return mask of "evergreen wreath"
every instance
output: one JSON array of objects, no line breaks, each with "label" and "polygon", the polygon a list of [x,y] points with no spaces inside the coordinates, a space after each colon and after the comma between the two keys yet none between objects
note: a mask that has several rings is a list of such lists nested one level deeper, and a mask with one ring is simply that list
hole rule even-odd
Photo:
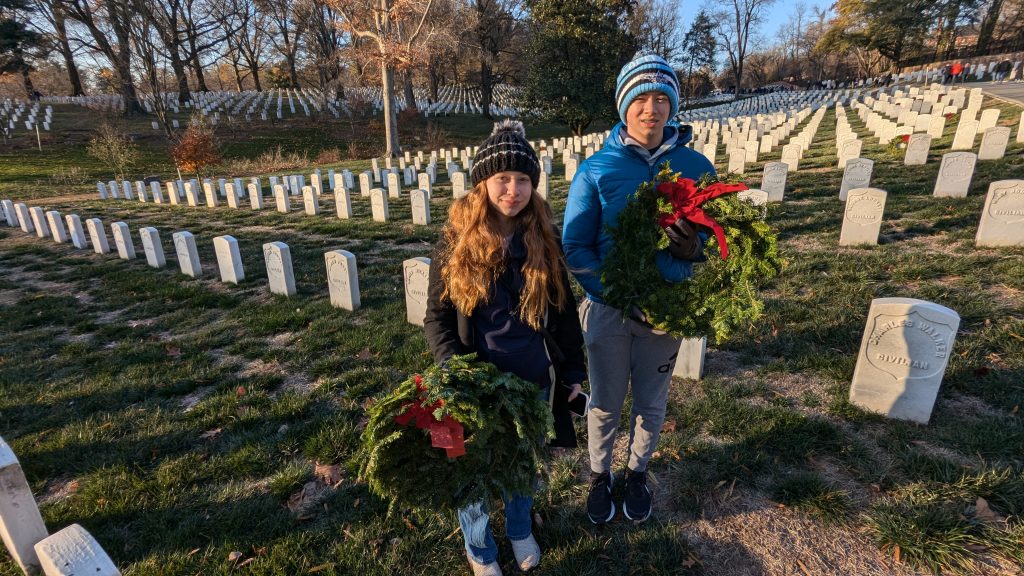
[{"label": "evergreen wreath", "polygon": [[[436,366],[399,384],[390,394],[378,399],[367,409],[369,421],[362,435],[359,455],[360,477],[367,481],[372,492],[390,501],[389,511],[398,507],[424,511],[452,511],[471,503],[510,494],[530,494],[543,456],[542,441],[552,436],[553,420],[547,401],[541,397],[537,385],[510,373],[501,372],[493,364],[475,361],[475,354],[451,357],[442,367]],[[447,421],[459,424],[464,436],[464,455],[449,459],[448,451],[437,448],[423,422],[402,424],[411,411],[428,415],[435,426]]]},{"label": "evergreen wreath", "polygon": [[[725,194],[704,202],[699,207],[723,228],[728,251],[721,250],[716,235],[711,235],[705,247],[706,263],[695,265],[694,277],[681,283],[671,283],[663,279],[655,263],[655,252],[668,246],[669,240],[660,222],[674,221],[679,212],[668,195],[657,190],[664,183],[694,183],[671,171],[666,161],[653,182],[642,183],[619,215],[616,226],[609,229],[614,243],[601,268],[601,279],[605,286],[603,300],[627,314],[637,308],[653,327],[679,337],[708,337],[719,343],[728,339],[737,328],[756,321],[763,313],[763,303],[758,294],[760,285],[781,271],[783,263],[778,254],[776,237],[765,221],[768,208],[743,201],[734,194]],[[706,174],[695,186],[701,192],[718,183],[729,184],[728,180]],[[722,186],[733,191],[746,186]]]}]

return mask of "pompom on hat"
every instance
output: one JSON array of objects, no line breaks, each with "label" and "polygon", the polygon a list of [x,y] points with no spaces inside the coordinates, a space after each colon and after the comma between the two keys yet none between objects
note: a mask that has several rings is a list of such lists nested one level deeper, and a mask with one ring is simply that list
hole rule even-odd
[{"label": "pompom on hat", "polygon": [[670,116],[674,117],[678,110],[679,98],[679,84],[675,71],[665,59],[655,54],[649,53],[639,53],[629,62],[625,64],[618,75],[615,95],[617,108],[622,122],[626,124],[626,111],[633,100],[641,94],[651,91],[657,91],[666,94],[670,100],[671,110]]},{"label": "pompom on hat", "polygon": [[499,172],[514,171],[526,174],[530,177],[533,187],[537,187],[539,180],[540,164],[535,152],[526,139],[525,130],[521,122],[512,120],[506,120],[496,123],[490,136],[482,143],[474,157],[471,175],[471,181],[473,186]]}]

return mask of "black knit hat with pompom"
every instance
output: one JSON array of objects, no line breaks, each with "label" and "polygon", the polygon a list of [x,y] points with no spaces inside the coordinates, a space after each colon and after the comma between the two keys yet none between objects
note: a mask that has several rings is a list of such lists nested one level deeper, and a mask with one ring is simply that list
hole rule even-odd
[{"label": "black knit hat with pompom", "polygon": [[525,137],[525,130],[521,122],[512,120],[505,120],[495,124],[492,134],[483,142],[474,158],[471,174],[471,181],[473,186],[499,172],[516,171],[529,175],[534,188],[538,186],[540,167],[536,154]]}]

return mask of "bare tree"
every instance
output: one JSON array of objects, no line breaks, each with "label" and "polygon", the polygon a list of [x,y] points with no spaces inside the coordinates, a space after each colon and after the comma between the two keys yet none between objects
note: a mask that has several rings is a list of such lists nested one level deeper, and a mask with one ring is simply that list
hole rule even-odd
[{"label": "bare tree", "polygon": [[152,29],[159,37],[165,49],[165,54],[168,60],[176,80],[179,104],[183,104],[191,99],[191,94],[188,82],[188,77],[184,55],[186,51],[184,44],[184,5],[183,0],[137,0],[136,5],[152,24]]},{"label": "bare tree", "polygon": [[481,93],[481,107],[486,118],[493,119],[490,111],[495,87],[506,79],[510,71],[508,59],[502,59],[503,55],[517,53],[515,41],[523,37],[524,25],[522,19],[522,9],[518,0],[475,0],[472,4],[471,9],[473,24],[468,31],[472,44],[478,51],[480,77],[478,85]]},{"label": "bare tree", "polygon": [[273,23],[274,33],[269,36],[274,47],[286,60],[289,78],[293,88],[298,88],[300,84],[297,71],[297,61],[300,48],[300,40],[305,31],[307,24],[303,19],[298,17],[297,13],[303,8],[301,4],[307,0],[258,0],[260,9],[267,13]]},{"label": "bare tree", "polygon": [[735,82],[735,98],[738,99],[742,84],[745,62],[748,52],[752,35],[756,32],[757,25],[762,22],[765,11],[775,0],[714,0],[719,8],[714,11],[712,20],[717,21],[716,34],[720,41],[719,45],[725,48],[729,63]]},{"label": "bare tree", "polygon": [[348,31],[357,37],[370,40],[374,58],[380,69],[384,106],[386,145],[386,155],[397,156],[400,150],[397,128],[397,113],[395,105],[395,73],[417,62],[427,60],[422,54],[415,54],[414,45],[427,28],[426,23],[434,0],[329,0],[342,16]]},{"label": "bare tree", "polygon": [[72,92],[71,96],[80,96],[85,95],[79,70],[74,58],[74,52],[71,47],[66,13],[62,0],[32,0],[32,5],[36,13],[41,14],[51,29],[53,38],[64,62]]},{"label": "bare tree", "polygon": [[634,6],[630,26],[643,49],[649,50],[661,56],[674,65],[682,63],[685,40],[683,28],[678,15],[679,3],[672,0],[638,0]]},{"label": "bare tree", "polygon": [[254,0],[228,0],[232,11],[239,17],[243,24],[236,35],[237,47],[249,69],[256,91],[262,91],[260,76],[263,52],[266,48],[269,34],[270,24],[269,16],[258,8]]},{"label": "bare tree", "polygon": [[344,44],[340,16],[336,10],[321,0],[311,0],[300,13],[300,18],[308,22],[306,33],[306,47],[317,74],[319,88],[326,95],[333,90],[339,96],[342,88],[338,82],[343,69],[339,52]]},{"label": "bare tree", "polygon": [[130,36],[131,21],[136,9],[131,0],[100,0],[94,4],[87,0],[62,0],[69,17],[81,23],[88,29],[93,41],[90,46],[102,53],[110,63],[117,75],[118,90],[122,98],[126,114],[131,115],[142,112],[132,74],[133,69]]}]

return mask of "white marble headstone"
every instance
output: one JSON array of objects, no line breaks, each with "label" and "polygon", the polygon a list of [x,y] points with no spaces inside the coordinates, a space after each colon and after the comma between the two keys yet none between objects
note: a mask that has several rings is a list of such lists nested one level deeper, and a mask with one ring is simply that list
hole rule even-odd
[{"label": "white marble headstone", "polygon": [[1012,246],[1024,246],[1024,179],[1006,180],[992,182],[989,186],[976,237],[977,246],[997,247]]},{"label": "white marble headstone", "polygon": [[0,437],[0,496],[0,534],[6,548],[17,565],[27,574],[37,573],[40,563],[34,548],[35,544],[47,537],[48,533],[37,506],[32,492],[18,460],[8,444]]},{"label": "white marble headstone", "polygon": [[761,189],[768,193],[768,202],[779,202],[783,201],[788,172],[788,166],[783,162],[766,162],[764,166],[761,185]]},{"label": "white marble headstone", "polygon": [[222,282],[237,284],[243,280],[245,276],[238,243],[236,239],[229,235],[221,235],[213,238],[214,249]]},{"label": "white marble headstone", "polygon": [[467,195],[465,173],[461,172],[453,172],[450,177],[454,199],[458,199]]},{"label": "white marble headstone", "polygon": [[140,236],[148,266],[155,268],[162,268],[166,266],[166,261],[158,230],[153,227],[144,227],[140,229]]},{"label": "white marble headstone", "polygon": [[990,160],[1003,158],[1010,138],[1011,128],[1004,126],[990,127],[984,132],[978,153],[978,160]]},{"label": "white marble headstone", "polygon": [[262,191],[255,183],[250,183],[247,187],[250,200],[250,205],[253,210],[261,210],[264,208]]},{"label": "white marble headstone", "polygon": [[86,248],[88,244],[86,238],[84,229],[79,216],[76,214],[69,214],[65,219],[69,231],[69,235],[73,245],[78,249],[82,249]]},{"label": "white marble headstone", "polygon": [[360,298],[357,268],[355,256],[346,250],[333,250],[325,253],[325,258],[331,305],[351,311],[360,308]]},{"label": "white marble headstone", "polygon": [[386,222],[390,219],[389,215],[388,200],[387,196],[382,188],[373,188],[370,195],[372,219],[377,222]]},{"label": "white marble headstone", "polygon": [[58,211],[53,210],[46,212],[46,219],[48,224],[54,241],[58,243],[64,243],[68,241],[68,236],[65,228],[63,219]]},{"label": "white marble headstone", "polygon": [[969,189],[977,157],[973,152],[951,152],[943,155],[933,191],[933,195],[937,197],[966,197]]},{"label": "white marble headstone", "polygon": [[737,193],[737,197],[741,200],[746,201],[756,206],[766,205],[769,201],[769,195],[766,191],[758,189],[746,189],[748,190],[743,190]]},{"label": "white marble headstone", "polygon": [[29,210],[32,223],[37,237],[42,238],[50,237],[50,231],[44,211],[41,207],[32,207]]},{"label": "white marble headstone", "polygon": [[189,231],[182,231],[173,234],[172,238],[180,268],[182,273],[192,277],[197,277],[202,275],[202,267],[198,255],[195,238]]},{"label": "white marble headstone", "polygon": [[874,161],[866,158],[855,158],[847,161],[839,194],[840,201],[845,201],[849,190],[856,188],[865,188],[869,187],[873,170]]},{"label": "white marble headstone", "polygon": [[30,211],[25,203],[16,203],[14,206],[17,219],[23,232],[30,233],[35,232],[35,229]]},{"label": "white marble headstone", "polygon": [[211,208],[216,208],[219,204],[217,191],[214,187],[213,183],[209,182],[203,182],[203,188],[207,206]]},{"label": "white marble headstone", "polygon": [[922,165],[926,164],[931,144],[932,137],[925,133],[916,133],[911,135],[907,145],[904,161],[904,165]]},{"label": "white marble headstone", "polygon": [[400,198],[401,186],[398,175],[394,173],[388,173],[387,178],[388,196],[391,198]]},{"label": "white marble headstone", "polygon": [[120,258],[126,260],[132,260],[136,257],[133,240],[131,236],[128,224],[124,222],[116,222],[111,225],[111,229],[116,247]]},{"label": "white marble headstone", "polygon": [[973,150],[975,138],[978,132],[978,122],[977,121],[962,117],[955,133],[953,142],[951,146],[951,150]]},{"label": "white marble headstone", "polygon": [[121,576],[120,572],[109,556],[91,534],[78,524],[71,525],[42,540],[34,546],[44,573],[48,576],[77,576],[81,575],[98,576]]},{"label": "white marble headstone", "polygon": [[352,218],[352,207],[350,194],[348,188],[345,186],[337,186],[334,191],[336,211],[338,218],[343,219],[348,219]]},{"label": "white marble headstone", "polygon": [[99,218],[92,218],[85,221],[89,232],[91,242],[94,248],[95,253],[100,254],[106,254],[110,252],[109,243],[102,222]]},{"label": "white marble headstone", "polygon": [[707,337],[699,338],[683,338],[680,343],[680,346],[673,371],[673,376],[686,379],[701,380],[703,373],[706,351]]},{"label": "white marble headstone", "polygon": [[292,296],[296,294],[296,290],[290,248],[283,242],[275,241],[263,245],[263,251],[266,265],[270,291],[275,294],[279,294],[287,296]]},{"label": "white marble headstone", "polygon": [[407,321],[412,324],[422,326],[426,313],[429,272],[431,260],[425,257],[416,257],[403,262],[403,273],[407,314]]},{"label": "white marble headstone", "polygon": [[0,206],[2,206],[3,216],[8,226],[13,227],[18,226],[18,219],[14,205],[12,201],[8,199],[0,200]]},{"label": "white marble headstone", "polygon": [[318,195],[315,189],[310,186],[304,186],[302,189],[304,210],[306,215],[310,215],[314,216],[319,215],[319,206]]},{"label": "white marble headstone", "polygon": [[419,189],[415,189],[410,192],[411,205],[411,209],[413,224],[420,225],[429,225],[431,221],[429,195],[426,190]]},{"label": "white marble headstone", "polygon": [[239,192],[235,190],[235,184],[231,182],[225,182],[224,187],[228,206],[237,210],[240,206]]},{"label": "white marble headstone", "polygon": [[290,203],[290,198],[283,185],[275,185],[273,189],[276,205],[277,212],[282,213],[289,213],[291,208]]},{"label": "white marble headstone", "polygon": [[892,418],[915,421],[923,424],[928,422],[952,350],[960,319],[956,312],[939,304],[910,298],[881,298],[872,300],[853,376],[849,398],[851,403]]},{"label": "white marble headstone", "polygon": [[877,245],[880,228],[883,217],[887,194],[884,190],[873,188],[856,188],[848,191],[839,241],[839,246]]}]

